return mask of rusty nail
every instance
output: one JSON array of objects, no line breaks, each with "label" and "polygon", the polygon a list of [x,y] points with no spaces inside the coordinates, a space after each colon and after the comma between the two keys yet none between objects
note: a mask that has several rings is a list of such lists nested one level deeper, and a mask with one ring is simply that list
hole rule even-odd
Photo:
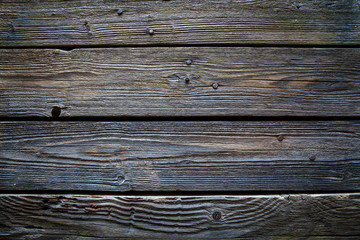
[{"label": "rusty nail", "polygon": [[154,30],[153,29],[149,29],[148,32],[151,36],[152,35],[154,34]]},{"label": "rusty nail", "polygon": [[284,136],[281,135],[277,137],[277,140],[281,142],[282,141],[284,140]]},{"label": "rusty nail", "polygon": [[184,62],[188,65],[190,65],[192,62],[192,60],[189,59]]},{"label": "rusty nail", "polygon": [[316,160],[316,156],[314,155],[313,155],[308,159],[311,161],[315,161]]},{"label": "rusty nail", "polygon": [[118,15],[122,15],[123,11],[120,7],[117,12]]},{"label": "rusty nail", "polygon": [[217,89],[219,85],[218,83],[213,83],[212,85],[213,89]]}]

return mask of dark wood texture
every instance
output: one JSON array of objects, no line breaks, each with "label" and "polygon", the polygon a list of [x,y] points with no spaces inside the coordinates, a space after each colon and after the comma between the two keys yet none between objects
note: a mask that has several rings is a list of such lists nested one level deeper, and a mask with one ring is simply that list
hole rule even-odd
[{"label": "dark wood texture", "polygon": [[1,137],[0,166],[0,190],[64,190],[113,191],[282,191],[360,191],[360,140],[359,135],[360,121],[302,122],[267,122],[2,122],[0,126]]},{"label": "dark wood texture", "polygon": [[[53,113],[59,113],[60,117],[69,116],[236,116],[360,116],[360,49],[328,48],[246,48],[229,47],[165,48],[133,48],[79,49],[71,51],[52,49],[0,49],[0,116],[49,116]],[[61,113],[52,109],[54,106],[60,107]],[[191,66],[184,63],[188,59],[192,60]],[[214,88],[212,83],[218,83],[218,88]]]},{"label": "dark wood texture", "polygon": [[[360,7],[358,0],[301,0],[297,1],[279,0],[220,0],[144,1],[118,1],[114,0],[108,1],[93,0],[56,2],[50,0],[44,1],[9,0],[0,2],[0,46],[74,46],[99,45],[103,46],[116,45],[194,44],[326,44],[349,45],[360,44]],[[123,8],[123,14],[119,16],[117,12],[119,8]],[[149,29],[155,30],[153,35],[148,34]]]},{"label": "dark wood texture", "polygon": [[118,196],[84,195],[0,195],[0,237],[4,238],[39,239],[72,239],[105,238],[188,239],[232,239],[236,238],[247,239],[309,239],[357,239],[360,234],[360,194],[336,194],[334,195],[279,195],[257,196],[139,196],[132,197]]},{"label": "dark wood texture", "polygon": [[3,0],[0,4],[0,239],[283,239],[360,239],[360,0],[126,0],[84,0],[78,1],[30,0]]}]

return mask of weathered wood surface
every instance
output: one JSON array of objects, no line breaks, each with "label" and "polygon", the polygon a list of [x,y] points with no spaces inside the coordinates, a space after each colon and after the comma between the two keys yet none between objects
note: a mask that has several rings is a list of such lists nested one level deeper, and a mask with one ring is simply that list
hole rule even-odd
[{"label": "weathered wood surface", "polygon": [[360,194],[336,194],[334,195],[278,195],[256,196],[126,196],[82,195],[0,195],[0,237],[12,238],[37,239],[50,238],[59,239],[115,238],[178,239],[185,239],[189,237],[197,239],[232,239],[236,238],[247,239],[257,238],[262,239],[309,239],[355,239],[360,237]]},{"label": "weathered wood surface", "polygon": [[1,139],[0,164],[0,190],[50,190],[125,191],[282,191],[360,191],[360,185],[360,121],[303,122],[165,122],[2,122],[0,126]]},{"label": "weathered wood surface", "polygon": [[[226,1],[222,0],[142,1],[105,1],[95,0],[58,2],[49,0],[43,1],[8,0],[0,2],[0,46],[35,46],[118,45],[194,44],[326,44],[349,45],[360,44],[360,5],[358,0],[302,0],[298,1],[278,0],[246,0]],[[116,11],[120,8],[124,11],[120,16]],[[148,34],[149,29],[155,30],[153,35]]]},{"label": "weathered wood surface", "polygon": [[[219,116],[360,116],[360,49],[327,48],[243,48],[231,47],[169,48],[156,48],[78,49],[71,51],[52,49],[0,49],[0,116],[51,116],[52,109],[55,105],[61,108],[60,116]],[[193,60],[189,66],[184,62],[188,59]],[[214,90],[213,83],[218,85]]]}]

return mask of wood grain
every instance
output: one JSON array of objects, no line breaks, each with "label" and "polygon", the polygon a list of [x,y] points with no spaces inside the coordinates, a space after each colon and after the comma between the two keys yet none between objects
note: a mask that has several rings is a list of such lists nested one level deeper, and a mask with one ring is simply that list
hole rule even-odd
[{"label": "wood grain", "polygon": [[90,239],[109,238],[184,239],[190,237],[194,239],[252,239],[256,238],[263,239],[355,239],[360,237],[360,194],[310,195],[277,195],[255,196],[129,196],[81,195],[2,195],[0,197],[0,237],[28,239]]},{"label": "wood grain", "polygon": [[[358,0],[315,0],[311,1],[303,0],[296,1],[280,0],[217,0],[148,1],[144,0],[138,1],[128,0],[119,2],[115,0],[106,1],[94,0],[56,2],[49,0],[40,1],[12,0],[7,0],[0,3],[0,46],[88,46],[92,45],[103,46],[191,44],[317,44],[356,45],[360,44],[360,6]],[[116,11],[121,7],[123,14],[119,16]],[[153,35],[148,34],[149,29],[155,30]]]},{"label": "wood grain", "polygon": [[[113,117],[144,116],[319,116],[360,116],[360,49],[328,48],[264,48],[210,47],[186,48],[182,47],[164,48],[130,48],[80,49],[69,51],[54,49],[0,49],[0,117],[26,116],[51,116],[55,105],[61,109],[60,117],[69,116],[109,116]],[[191,66],[184,63],[188,59],[192,60]],[[216,89],[212,86],[215,82],[219,85]]]},{"label": "wood grain", "polygon": [[360,140],[359,135],[360,121],[347,121],[315,122],[310,121],[294,122],[245,122],[222,122],[218,121],[208,122],[32,122],[23,122],[2,122],[0,126],[1,139],[0,164],[0,190],[6,191],[11,190],[46,190],[117,191],[121,192],[134,191],[198,191],[246,191],[280,191],[284,192],[303,191],[360,191]]}]

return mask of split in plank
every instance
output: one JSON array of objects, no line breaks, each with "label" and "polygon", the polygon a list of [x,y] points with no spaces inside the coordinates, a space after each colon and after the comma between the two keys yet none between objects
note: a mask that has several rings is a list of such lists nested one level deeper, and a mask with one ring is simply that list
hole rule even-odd
[{"label": "split in plank", "polygon": [[[19,0],[9,0],[0,2],[0,46],[29,46],[33,47],[46,46],[107,46],[192,44],[279,44],[356,45],[360,44],[360,8],[358,0],[302,0],[298,1],[278,0],[244,0],[226,1],[222,0],[142,1],[127,0],[123,1],[102,1],[98,0],[72,1],[61,2],[61,7],[58,2],[48,0],[39,2]],[[154,29],[154,34],[148,34],[149,29]],[[122,15],[118,14],[118,8],[122,8]]]},{"label": "split in plank", "polygon": [[116,191],[120,192],[133,191],[189,191],[247,191],[280,191],[284,192],[305,191],[360,191],[360,121],[348,121],[314,122],[310,121],[272,122],[165,122],[24,122],[1,122],[0,127],[1,136],[0,167],[0,190],[6,191],[21,190],[29,191],[36,190],[55,190]]},{"label": "split in plank", "polygon": [[360,235],[360,194],[308,195],[277,195],[255,196],[126,196],[92,195],[4,195],[0,196],[0,237],[25,238],[56,238],[60,236],[64,238],[88,239],[117,238],[183,239],[188,237],[194,239],[252,239],[259,237],[274,239],[312,238],[317,239],[358,239]]},{"label": "split in plank", "polygon": [[[109,117],[150,116],[154,117],[169,116],[360,116],[360,49],[328,48],[243,48],[231,47],[165,48],[132,48],[78,49],[71,51],[52,49],[0,49],[0,117],[14,117],[51,116],[52,112],[58,112],[59,116],[104,116]],[[56,106],[60,111],[51,111]]]}]

